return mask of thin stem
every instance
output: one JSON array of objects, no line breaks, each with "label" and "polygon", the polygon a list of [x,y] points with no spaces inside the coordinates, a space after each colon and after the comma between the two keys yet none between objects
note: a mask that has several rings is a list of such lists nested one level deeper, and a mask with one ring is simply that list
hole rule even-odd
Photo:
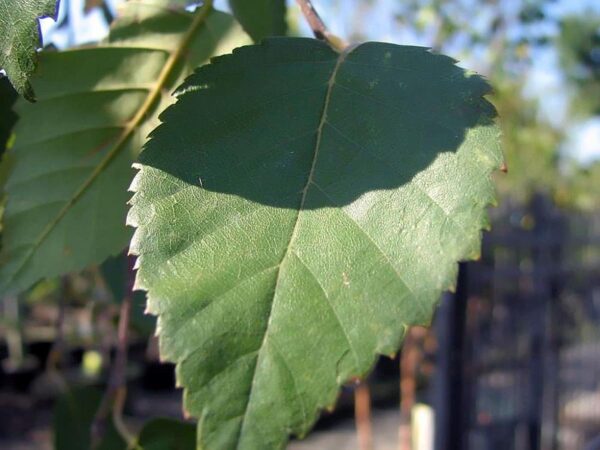
[{"label": "thin stem", "polygon": [[97,448],[105,434],[109,418],[111,418],[115,427],[131,447],[135,443],[135,438],[128,430],[123,420],[122,414],[127,392],[126,385],[126,378],[128,343],[128,333],[132,303],[133,275],[134,258],[128,258],[126,283],[127,293],[121,304],[118,328],[118,338],[115,359],[111,367],[107,389],[92,424],[92,448]]},{"label": "thin stem", "polygon": [[115,426],[123,437],[130,443],[133,439],[123,424],[122,417],[122,412],[126,395],[127,338],[131,305],[131,296],[128,295],[121,304],[118,328],[118,338],[115,359],[111,367],[108,384],[105,394],[97,411],[91,428],[92,438],[92,448],[97,448],[106,432],[109,418],[111,418]]},{"label": "thin stem", "polygon": [[8,362],[12,368],[18,368],[22,365],[24,360],[23,343],[20,320],[19,305],[16,296],[9,296],[4,299],[3,304],[6,321],[6,330],[5,334],[8,351]]},{"label": "thin stem", "polygon": [[365,382],[361,380],[355,389],[355,421],[357,430],[359,449],[362,450],[373,450],[373,444],[371,424],[371,399],[369,385]]},{"label": "thin stem", "polygon": [[341,52],[345,50],[350,45],[341,38],[331,33],[315,9],[311,0],[296,0],[303,13],[316,38],[325,41],[334,49]]},{"label": "thin stem", "polygon": [[[131,305],[131,297],[128,295],[122,302],[120,310],[120,314],[118,328],[118,338],[115,359],[111,367],[107,389],[93,421],[92,426],[92,448],[96,448],[100,443],[105,434],[109,417],[113,418],[113,422],[118,429],[122,422],[122,410],[126,393],[127,340],[128,329]],[[125,438],[130,434],[124,428],[119,430]]]},{"label": "thin stem", "polygon": [[66,305],[69,292],[69,282],[68,277],[64,276],[61,282],[62,287],[60,296],[58,300],[58,315],[55,326],[56,333],[55,338],[48,356],[46,364],[46,370],[51,371],[57,371],[63,355],[65,345],[64,336]]},{"label": "thin stem", "polygon": [[422,340],[424,336],[424,329],[415,327],[408,330],[403,346],[400,358],[400,384],[401,396],[400,407],[401,417],[399,450],[411,450],[413,446],[412,439],[412,427],[411,414],[416,401],[416,382],[418,366],[421,358],[420,348],[419,344]]}]

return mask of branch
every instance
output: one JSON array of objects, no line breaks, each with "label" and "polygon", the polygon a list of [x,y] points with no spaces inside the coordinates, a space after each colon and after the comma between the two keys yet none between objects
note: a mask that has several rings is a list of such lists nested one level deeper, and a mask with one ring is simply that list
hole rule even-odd
[{"label": "branch", "polygon": [[303,14],[317,39],[327,42],[331,47],[340,52],[345,50],[349,45],[345,40],[331,33],[315,9],[311,0],[296,0],[301,9]]},{"label": "branch", "polygon": [[8,362],[11,366],[11,368],[18,368],[24,363],[23,340],[20,319],[18,298],[14,296],[7,296],[0,304],[3,308],[4,317],[6,318],[7,324],[5,334],[6,343],[8,348]]},{"label": "branch", "polygon": [[413,441],[411,419],[411,414],[416,401],[416,391],[417,387],[416,382],[418,367],[421,357],[420,343],[425,336],[426,330],[419,327],[412,327],[407,332],[403,345],[400,361],[401,376],[400,381],[401,399],[400,403],[401,421],[399,433],[401,450],[411,450],[413,447]]},{"label": "branch", "polygon": [[369,386],[365,381],[359,381],[357,386],[355,388],[355,420],[359,445],[359,450],[373,450],[373,442],[371,426],[371,398]]}]

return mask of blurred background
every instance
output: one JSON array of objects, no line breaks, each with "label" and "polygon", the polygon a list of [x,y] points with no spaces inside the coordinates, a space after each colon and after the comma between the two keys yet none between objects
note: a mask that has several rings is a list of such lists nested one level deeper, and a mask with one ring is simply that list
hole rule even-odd
[{"label": "blurred background", "polygon": [[[366,382],[344,387],[335,411],[325,411],[314,432],[305,441],[292,441],[289,449],[430,450],[542,450],[600,449],[600,0],[313,0],[316,8],[334,33],[351,41],[373,40],[427,46],[456,58],[462,66],[486,75],[495,89],[491,99],[500,113],[508,172],[497,174],[498,206],[491,210],[492,230],[485,234],[480,261],[462,264],[457,290],[443,298],[431,329],[412,329],[400,355],[382,359]],[[106,381],[106,373],[117,342],[117,320],[131,263],[124,255],[82,273],[40,283],[19,298],[6,298],[0,305],[0,449],[52,449],[52,423],[69,433],[91,421]],[[144,294],[137,293],[132,310],[128,380],[129,394],[125,410],[127,425],[135,428],[152,416],[181,417],[180,392],[174,388],[173,366],[159,363],[153,318],[144,315]],[[61,49],[103,39],[117,11],[119,0],[61,0],[58,22],[42,20],[44,44]],[[311,35],[294,2],[289,2],[289,35]],[[75,385],[85,394],[86,404],[74,416],[64,384]],[[227,10],[225,0],[216,5]]]}]

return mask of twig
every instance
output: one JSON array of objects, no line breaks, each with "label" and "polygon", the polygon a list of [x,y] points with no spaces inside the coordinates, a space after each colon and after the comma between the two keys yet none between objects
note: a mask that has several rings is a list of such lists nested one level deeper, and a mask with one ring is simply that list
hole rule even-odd
[{"label": "twig", "polygon": [[127,294],[121,303],[118,327],[118,339],[115,359],[111,367],[107,389],[93,421],[91,430],[92,444],[92,449],[97,448],[105,434],[107,426],[108,419],[112,418],[113,423],[117,430],[127,442],[130,447],[136,441],[123,422],[122,414],[126,396],[126,377],[128,342],[128,332],[132,302],[132,295],[133,275],[132,260],[128,260],[129,262],[127,269],[128,276],[127,281]]},{"label": "twig", "polygon": [[323,40],[328,43],[331,47],[340,52],[345,50],[349,45],[345,40],[331,33],[315,9],[311,0],[296,0],[301,9],[303,14],[317,39]]},{"label": "twig", "polygon": [[130,443],[133,439],[124,426],[122,419],[122,413],[126,392],[127,341],[128,328],[131,305],[131,296],[128,295],[122,302],[120,310],[120,315],[118,327],[118,340],[115,359],[111,367],[107,388],[93,421],[91,429],[92,444],[92,448],[97,448],[106,432],[109,418],[112,418],[114,424],[120,433]]},{"label": "twig", "polygon": [[46,371],[55,371],[57,370],[62,359],[65,345],[64,338],[64,328],[67,300],[69,293],[69,281],[67,276],[64,276],[61,282],[62,290],[58,302],[58,315],[55,326],[56,331],[56,335],[47,359],[46,366]]},{"label": "twig", "polygon": [[401,421],[399,435],[400,440],[399,445],[399,450],[412,450],[412,445],[411,413],[416,401],[416,381],[418,365],[421,358],[419,343],[423,338],[425,333],[424,329],[415,327],[408,330],[402,350],[400,358],[400,381],[401,399],[400,403]]},{"label": "twig", "polygon": [[367,383],[361,380],[355,389],[355,419],[357,431],[359,447],[360,450],[372,450],[373,446],[371,426],[371,400],[369,387]]},{"label": "twig", "polygon": [[6,328],[5,335],[8,352],[8,364],[13,368],[20,368],[24,361],[23,342],[20,319],[19,304],[16,296],[7,296],[2,303],[6,320]]}]

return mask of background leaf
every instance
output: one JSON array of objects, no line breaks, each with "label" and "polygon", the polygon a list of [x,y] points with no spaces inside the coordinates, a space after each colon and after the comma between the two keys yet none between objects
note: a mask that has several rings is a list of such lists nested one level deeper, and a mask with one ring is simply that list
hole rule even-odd
[{"label": "background leaf", "polygon": [[17,116],[12,110],[13,105],[17,98],[17,94],[6,77],[0,77],[0,157],[2,156],[11,135],[13,127],[17,120]]},{"label": "background leaf", "polygon": [[[91,430],[91,425],[102,398],[102,393],[97,389],[90,387],[83,387],[70,390],[61,396],[55,407],[53,420],[54,446],[55,450],[81,450],[90,448]],[[108,425],[103,439],[97,450],[125,450],[127,445],[123,438],[119,435],[112,422],[108,420]]]},{"label": "background leaf", "polygon": [[286,15],[286,5],[285,0],[255,0],[251,1],[245,0],[229,0],[230,6],[236,18],[244,28],[248,32],[255,42],[259,42],[264,38],[270,36],[285,35],[287,30]]},{"label": "background leaf", "polygon": [[142,450],[191,450],[195,448],[196,435],[196,431],[193,425],[169,419],[155,419],[146,424],[140,433],[138,443]]},{"label": "background leaf", "polygon": [[29,100],[34,100],[34,92],[29,82],[29,78],[35,70],[37,56],[36,51],[41,45],[38,19],[42,17],[56,17],[57,9],[57,0],[0,0],[0,44],[0,68],[5,70],[15,88]]},{"label": "background leaf", "polygon": [[100,267],[100,271],[115,302],[120,304],[127,295],[132,295],[132,303],[130,315],[130,326],[143,336],[151,336],[155,333],[156,322],[155,317],[145,313],[146,296],[143,291],[136,291],[129,293],[127,287],[130,282],[129,278],[132,276],[130,272],[130,257],[123,253],[117,256],[108,258]]},{"label": "background leaf", "polygon": [[368,42],[339,56],[324,43],[310,39],[268,39],[261,45],[242,48],[199,70],[180,87],[177,103],[165,111],[142,157],[128,222],[137,227],[130,250],[139,255],[138,287],[148,290],[148,310],[158,315],[161,357],[176,362],[178,383],[185,388],[184,403],[188,412],[199,418],[198,438],[200,449],[281,449],[289,433],[304,435],[314,423],[319,409],[334,403],[339,385],[354,376],[365,375],[378,355],[396,352],[408,325],[428,324],[441,292],[454,286],[458,260],[479,256],[480,230],[487,224],[485,208],[495,198],[489,174],[502,163],[494,108],[481,97],[490,89],[480,77],[465,72],[448,57],[432,54],[422,48]]},{"label": "background leaf", "polygon": [[[4,190],[5,185],[13,164],[13,157],[12,153],[6,151],[12,140],[13,135],[13,128],[18,118],[12,109],[18,95],[6,77],[0,76],[0,218],[3,216],[6,198]],[[2,231],[2,224],[0,221],[0,231]]]},{"label": "background leaf", "polygon": [[170,7],[168,1],[154,0],[138,1],[132,0],[125,5],[124,12],[111,32],[109,41],[104,44],[56,53],[42,53],[38,72],[32,81],[40,98],[34,106],[23,102],[17,108],[20,120],[16,127],[15,164],[7,184],[8,202],[6,207],[4,245],[0,260],[0,291],[17,291],[26,288],[39,279],[81,269],[122,251],[130,240],[131,230],[125,226],[127,190],[132,178],[131,164],[137,156],[149,131],[157,124],[157,116],[172,100],[171,91],[186,75],[213,55],[228,52],[235,46],[248,42],[248,38],[229,15],[214,11],[206,16],[203,9],[193,14]]}]

